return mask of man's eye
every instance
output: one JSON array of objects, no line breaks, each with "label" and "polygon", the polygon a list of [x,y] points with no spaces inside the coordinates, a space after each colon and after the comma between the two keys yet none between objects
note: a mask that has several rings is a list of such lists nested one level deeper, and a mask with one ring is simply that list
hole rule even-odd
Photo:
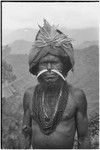
[{"label": "man's eye", "polygon": [[51,62],[41,62],[42,65],[47,65],[48,63],[53,64],[57,64],[59,62],[53,61]]},{"label": "man's eye", "polygon": [[44,65],[48,64],[45,62],[40,63],[43,65]]},{"label": "man's eye", "polygon": [[51,63],[56,64],[59,62],[54,61]]}]

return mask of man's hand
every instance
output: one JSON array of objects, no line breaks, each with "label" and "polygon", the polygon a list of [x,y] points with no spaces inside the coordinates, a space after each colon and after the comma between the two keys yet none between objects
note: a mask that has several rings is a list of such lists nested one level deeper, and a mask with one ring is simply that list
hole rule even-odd
[{"label": "man's hand", "polygon": [[25,125],[22,127],[22,131],[25,135],[29,135],[27,134],[31,135],[32,131],[32,128]]},{"label": "man's hand", "polygon": [[25,140],[24,149],[26,149],[30,148],[31,144],[32,129],[31,125],[32,127],[32,122],[31,113],[30,106],[31,98],[32,98],[29,92],[27,90],[24,95],[23,102],[24,115],[23,119],[23,123],[22,132],[24,136],[24,142]]}]

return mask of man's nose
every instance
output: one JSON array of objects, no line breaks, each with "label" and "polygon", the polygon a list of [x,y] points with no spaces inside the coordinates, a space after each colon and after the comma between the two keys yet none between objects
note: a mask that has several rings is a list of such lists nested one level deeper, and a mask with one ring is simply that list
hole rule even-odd
[{"label": "man's nose", "polygon": [[51,71],[52,67],[51,63],[48,63],[47,66],[47,70],[50,71]]}]

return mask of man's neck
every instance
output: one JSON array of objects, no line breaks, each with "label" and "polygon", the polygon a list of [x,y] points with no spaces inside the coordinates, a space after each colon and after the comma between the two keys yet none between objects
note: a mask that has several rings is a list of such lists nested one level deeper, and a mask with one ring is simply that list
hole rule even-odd
[{"label": "man's neck", "polygon": [[49,86],[44,86],[46,87],[42,89],[43,91],[44,97],[44,101],[49,104],[51,105],[51,104],[55,105],[58,99],[59,95],[62,90],[62,89],[64,82],[62,81],[61,83],[60,81],[58,82],[57,83],[50,86],[48,85]]}]

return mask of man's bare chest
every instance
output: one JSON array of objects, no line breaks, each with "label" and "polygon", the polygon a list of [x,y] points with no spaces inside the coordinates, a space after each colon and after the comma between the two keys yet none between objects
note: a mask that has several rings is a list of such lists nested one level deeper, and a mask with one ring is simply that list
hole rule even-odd
[{"label": "man's bare chest", "polygon": [[[35,136],[33,136],[33,139],[35,139],[36,143],[34,144],[39,145],[37,144],[39,140],[39,144],[41,140],[44,141],[46,141],[44,142],[54,148],[55,147],[57,148],[61,146],[62,147],[66,147],[66,148],[68,147],[69,149],[69,145],[73,145],[73,141],[75,133],[75,119],[74,119],[76,108],[75,109],[75,104],[73,98],[72,99],[69,95],[66,103],[66,106],[63,113],[62,118],[58,123],[55,128],[52,132],[52,133],[47,136],[41,129],[41,127],[38,122],[34,121],[34,118],[33,121],[32,126],[33,132]],[[52,129],[55,124],[56,123],[52,124]]]},{"label": "man's bare chest", "polygon": [[39,92],[35,95],[33,101],[34,99],[33,103],[32,112],[32,119],[39,125],[41,132],[43,132],[45,134],[49,134],[53,132],[54,132],[54,129],[55,131],[57,127],[61,122],[63,123],[69,120],[75,116],[76,107],[75,104],[74,100],[70,93],[68,89],[68,85],[67,87],[66,84],[65,84],[62,90],[61,95],[59,93],[56,100],[52,100],[48,99],[53,102],[54,102],[52,106],[51,103],[51,102],[46,104],[45,101],[46,103],[45,94],[43,97],[43,93],[42,89],[39,95]]},{"label": "man's bare chest", "polygon": [[[67,100],[66,106],[62,116],[62,121],[66,121],[74,117],[76,113],[76,105],[73,99],[69,96]],[[51,105],[47,107],[46,108],[47,112],[51,112],[52,115],[54,113],[56,108],[55,109],[56,105],[55,104],[53,105],[51,107]],[[58,111],[59,111],[59,110],[58,109]]]},{"label": "man's bare chest", "polygon": [[68,98],[67,102],[66,107],[63,114],[63,121],[66,121],[73,118],[74,116],[75,118],[76,110],[76,104],[74,100],[70,94],[68,97]]},{"label": "man's bare chest", "polygon": [[[63,111],[62,119],[60,120],[65,121],[66,121],[73,118],[74,116],[75,118],[76,110],[76,104],[72,96],[69,94],[67,99],[65,100],[67,101],[65,105],[66,105],[65,108],[64,113]],[[51,105],[46,104],[44,108],[45,110],[45,112],[49,113],[48,112],[52,114],[50,115],[53,115],[55,111],[56,104],[54,103],[49,104]],[[33,117],[33,113],[32,111],[32,115]],[[32,116],[33,120],[34,120],[34,119]],[[43,107],[42,105],[41,107]],[[59,113],[59,110],[58,111]]]}]

